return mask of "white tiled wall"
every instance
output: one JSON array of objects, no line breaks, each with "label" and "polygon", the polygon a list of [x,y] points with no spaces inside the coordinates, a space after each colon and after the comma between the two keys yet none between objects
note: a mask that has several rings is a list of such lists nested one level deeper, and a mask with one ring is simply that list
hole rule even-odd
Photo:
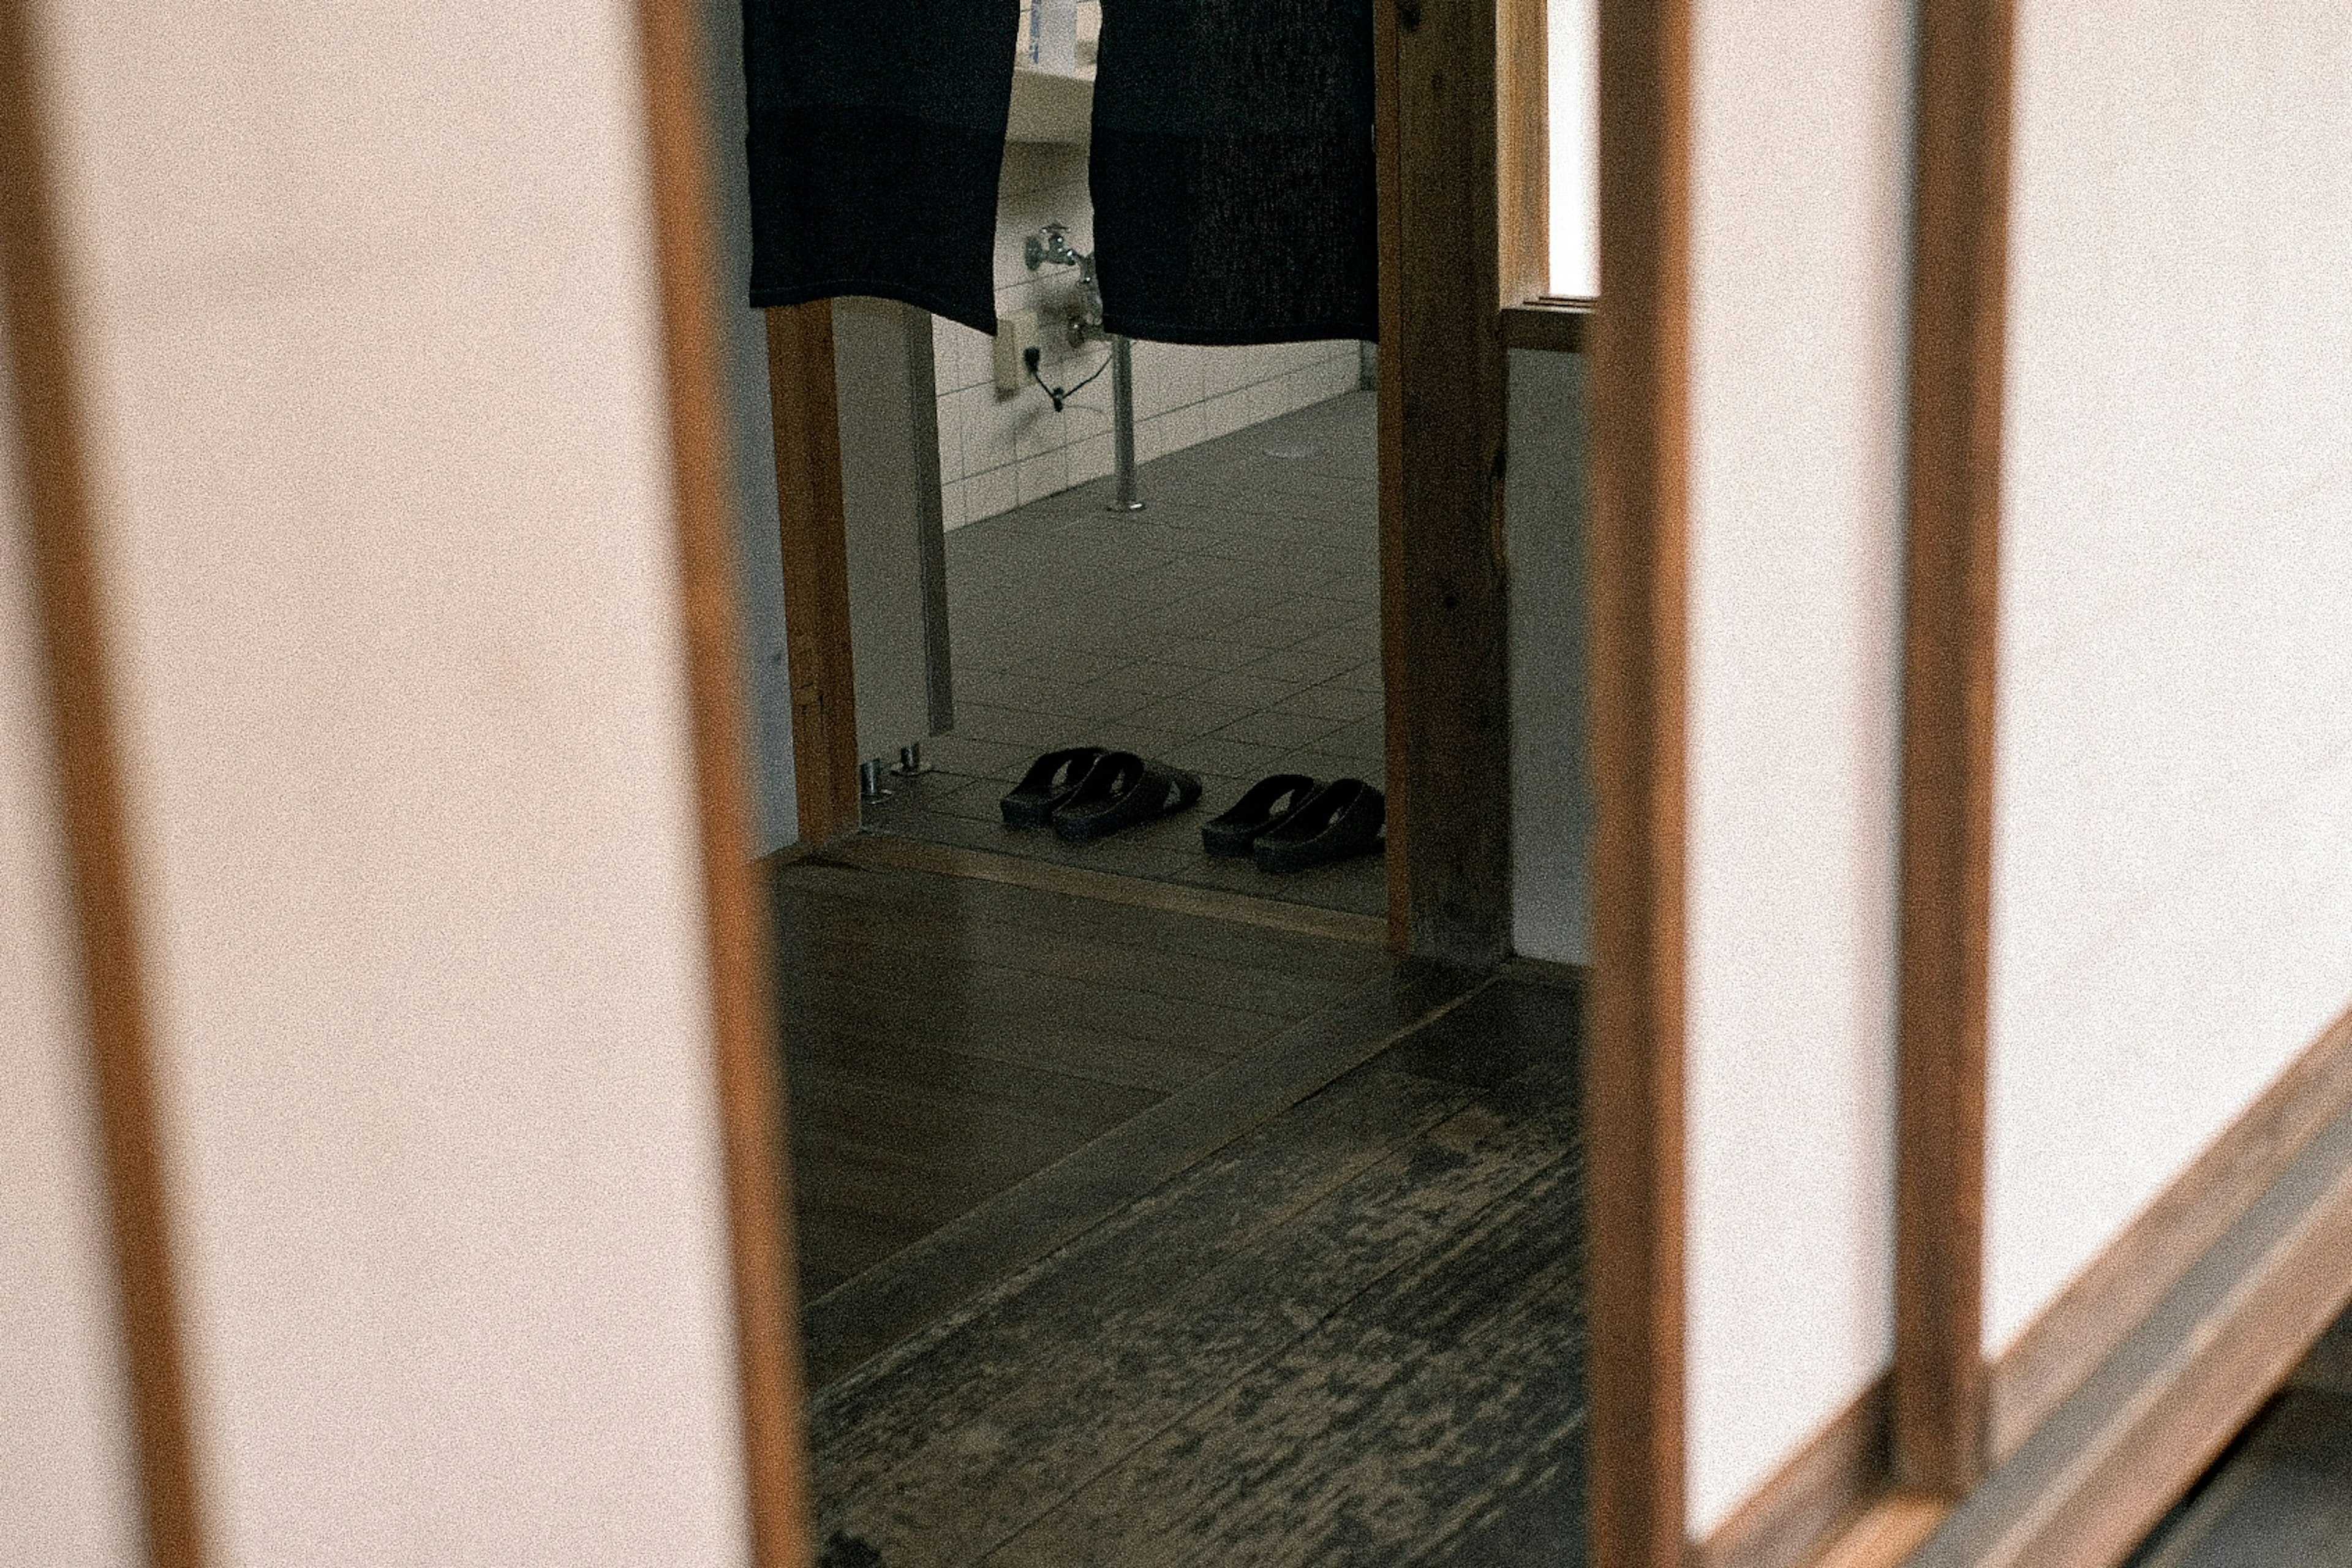
[{"label": "white tiled wall", "polygon": [[[1111,472],[1110,376],[1108,370],[1055,415],[1046,395],[1034,385],[1008,397],[994,390],[991,340],[961,325],[935,321],[943,504],[948,527],[991,516]],[[1346,342],[1206,349],[1141,342],[1134,345],[1138,458],[1144,461],[1347,392],[1359,384],[1359,344]],[[1014,143],[1008,147],[1001,190],[995,267],[999,312],[1035,309],[1041,317],[1042,375],[1054,385],[1071,385],[1104,361],[1109,350],[1098,342],[1070,349],[1057,329],[1076,293],[1075,268],[1026,269],[1023,239],[1050,220],[1066,224],[1074,250],[1093,248],[1086,148]]]}]

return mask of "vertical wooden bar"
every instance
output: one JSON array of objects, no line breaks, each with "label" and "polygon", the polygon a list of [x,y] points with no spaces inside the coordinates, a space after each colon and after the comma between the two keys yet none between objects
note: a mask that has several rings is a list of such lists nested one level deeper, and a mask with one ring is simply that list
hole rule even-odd
[{"label": "vertical wooden bar", "polygon": [[1593,868],[1594,963],[1588,1072],[1591,1333],[1591,1541],[1596,1568],[1680,1568],[1685,1548],[1684,1050],[1685,1028],[1687,406],[1689,369],[1690,0],[1602,0],[1600,14],[1600,211],[1602,291],[1593,335],[1593,507],[1591,541],[1592,734],[1598,820]]},{"label": "vertical wooden bar", "polygon": [[1494,0],[1386,0],[1376,10],[1381,259],[1380,405],[1382,636],[1385,675],[1391,943],[1408,953],[1465,965],[1491,965],[1507,954],[1509,934],[1509,751],[1502,500],[1507,364],[1499,316],[1502,284],[1497,120],[1499,16]]},{"label": "vertical wooden bar", "polygon": [[1499,169],[1500,306],[1512,308],[1550,294],[1548,0],[1501,0],[1496,125]]},{"label": "vertical wooden bar", "polygon": [[31,8],[24,0],[0,0],[0,251],[22,477],[49,679],[95,1084],[148,1557],[155,1568],[202,1568],[208,1552],[183,1344],[166,1177],[154,1092],[153,1044],[141,932],[141,879],[131,847],[89,462],[75,300],[63,253],[47,108]]},{"label": "vertical wooden bar", "polygon": [[783,1124],[767,908],[752,859],[740,670],[740,656],[719,348],[713,211],[697,27],[687,0],[639,0],[672,460],[710,971],[712,1021],[734,1281],[740,1402],[753,1563],[760,1568],[794,1568],[812,1560],[790,1211],[779,1152]]},{"label": "vertical wooden bar", "polygon": [[840,435],[831,303],[821,300],[765,310],[774,437],[799,825],[803,842],[819,846],[856,831],[860,825],[858,756]]},{"label": "vertical wooden bar", "polygon": [[1921,8],[1908,477],[1909,533],[1904,734],[1896,1328],[1892,1436],[1899,1481],[1948,1497],[1963,1495],[1985,1469],[1987,1376],[1981,1342],[1995,653],[2012,29],[2011,0],[1960,0]]}]

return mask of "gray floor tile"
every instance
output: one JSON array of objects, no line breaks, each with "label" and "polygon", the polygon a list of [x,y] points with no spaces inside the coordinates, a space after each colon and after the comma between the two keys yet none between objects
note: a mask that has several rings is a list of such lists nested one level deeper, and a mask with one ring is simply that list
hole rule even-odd
[{"label": "gray floor tile", "polygon": [[[1380,710],[1376,453],[1371,397],[1354,394],[1159,459],[1144,468],[1145,512],[1108,514],[1108,483],[1096,482],[950,532],[948,560],[959,730],[925,743],[938,772],[907,783],[868,810],[869,823],[888,831],[1131,875],[1167,879],[1377,914],[1386,906],[1378,858],[1298,878],[1268,878],[1245,861],[1212,861],[1199,847],[1198,826],[1290,755],[1312,759],[1320,776],[1376,772],[1378,761],[1355,754],[1376,732]],[[1200,807],[1088,846],[1003,827],[995,802],[1041,750],[1085,742],[1136,751],[1197,772],[1206,789]]]}]

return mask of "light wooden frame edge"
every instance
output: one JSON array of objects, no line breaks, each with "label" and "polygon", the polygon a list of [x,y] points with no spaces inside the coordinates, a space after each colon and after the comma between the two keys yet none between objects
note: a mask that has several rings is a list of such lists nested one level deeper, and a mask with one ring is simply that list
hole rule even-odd
[{"label": "light wooden frame edge", "polygon": [[688,0],[637,0],[652,196],[702,882],[707,904],[711,1018],[730,1250],[751,1562],[761,1568],[799,1568],[813,1551],[806,1479],[797,1306],[780,1141],[783,1121],[772,995],[773,974],[764,888],[752,855],[740,669],[738,606],[719,354],[712,174],[709,163],[699,30]]},{"label": "light wooden frame edge", "polygon": [[128,1379],[137,1483],[147,1558],[157,1568],[202,1568],[207,1542],[170,1224],[168,1182],[154,1103],[152,1039],[139,910],[140,875],[132,849],[108,646],[108,599],[100,574],[73,290],[67,276],[38,37],[27,0],[0,0],[0,246],[23,489],[28,520],[76,918],[101,1156]]},{"label": "light wooden frame edge", "polygon": [[1902,740],[1895,1369],[1892,1406],[1892,1466],[1897,1483],[1950,1499],[1966,1494],[1986,1468],[1986,1362],[1982,1345],[1983,1239],[1994,718],[2013,0],[1959,0],[1919,12],[1908,434],[1906,604]]},{"label": "light wooden frame edge", "polygon": [[1592,868],[1594,979],[1587,1047],[1587,1118],[1610,1134],[1591,1141],[1589,1219],[1591,1324],[1590,1533],[1596,1568],[1679,1568],[1685,1552],[1684,1100],[1691,130],[1691,0],[1601,0],[1599,12],[1601,304],[1592,330],[1592,498],[1590,561],[1593,762],[1598,825]]}]

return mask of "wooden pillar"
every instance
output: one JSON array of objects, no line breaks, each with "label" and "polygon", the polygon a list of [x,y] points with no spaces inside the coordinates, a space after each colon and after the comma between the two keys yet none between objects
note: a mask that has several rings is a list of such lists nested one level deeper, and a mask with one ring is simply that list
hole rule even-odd
[{"label": "wooden pillar", "polygon": [[766,310],[799,826],[803,843],[820,846],[858,830],[861,821],[845,521],[831,303],[822,300]]},{"label": "wooden pillar", "polygon": [[1391,943],[1403,952],[1452,963],[1485,966],[1506,956],[1509,935],[1509,734],[1502,502],[1507,362],[1499,319],[1504,292],[1497,124],[1500,28],[1496,0],[1384,0],[1376,12],[1381,259],[1380,463]]}]

